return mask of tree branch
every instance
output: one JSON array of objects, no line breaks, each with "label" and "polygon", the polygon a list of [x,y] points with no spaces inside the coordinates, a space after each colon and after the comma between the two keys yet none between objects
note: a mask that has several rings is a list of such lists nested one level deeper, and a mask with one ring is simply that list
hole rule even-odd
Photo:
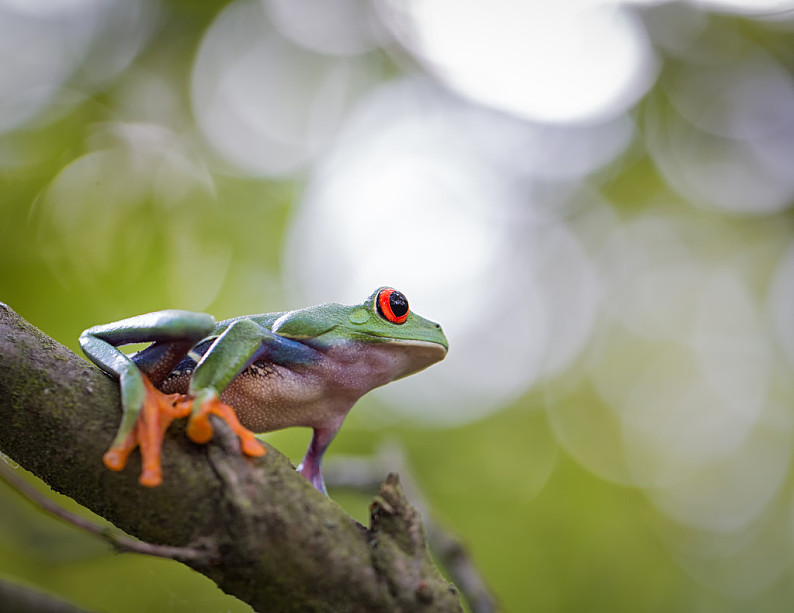
[{"label": "tree branch", "polygon": [[64,508],[15,473],[6,461],[0,463],[0,480],[4,481],[12,490],[21,495],[35,506],[59,519],[105,540],[117,550],[121,552],[131,552],[182,561],[210,559],[210,556],[217,556],[216,552],[206,549],[202,550],[186,547],[174,547],[149,543],[132,538],[121,532],[83,517]]},{"label": "tree branch", "polygon": [[214,440],[206,446],[193,445],[182,433],[184,425],[175,425],[176,434],[167,437],[163,449],[164,485],[154,489],[141,487],[137,482],[141,461],[135,453],[126,470],[116,474],[104,468],[100,457],[114,434],[120,417],[118,387],[116,382],[20,318],[15,312],[0,304],[0,450],[58,490],[147,543],[192,551],[183,562],[212,579],[224,590],[261,611],[462,611],[455,587],[445,581],[430,560],[419,514],[409,505],[395,476],[390,475],[372,506],[371,526],[365,529],[298,475],[285,457],[270,446],[265,457],[254,460],[241,456],[236,438],[219,422]]},{"label": "tree branch", "polygon": [[326,463],[325,474],[326,483],[337,488],[345,488],[363,493],[379,491],[381,474],[391,469],[398,471],[401,476],[401,483],[407,495],[425,519],[425,528],[430,548],[460,590],[472,613],[493,613],[499,609],[496,600],[463,543],[456,536],[434,521],[405,455],[399,446],[387,443],[381,446],[372,457],[335,456]]}]

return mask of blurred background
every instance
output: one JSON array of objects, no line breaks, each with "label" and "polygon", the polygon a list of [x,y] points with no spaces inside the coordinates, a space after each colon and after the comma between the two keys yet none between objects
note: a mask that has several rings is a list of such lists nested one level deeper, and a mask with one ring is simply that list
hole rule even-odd
[{"label": "blurred background", "polygon": [[[82,329],[147,311],[175,308],[212,312],[217,318],[300,307],[326,301],[359,302],[380,284],[400,288],[418,313],[443,324],[452,348],[445,362],[367,397],[352,412],[327,457],[374,454],[383,444],[400,445],[435,519],[461,537],[506,611],[788,611],[794,599],[794,476],[791,469],[794,420],[794,0],[593,1],[311,0],[0,0],[0,299],[72,350]],[[180,564],[112,553],[106,545],[41,515],[4,488],[0,492],[0,575],[28,582],[94,611],[250,611]],[[307,446],[309,431],[291,430],[265,437],[297,462]],[[331,490],[331,495],[364,522],[369,498]]]}]

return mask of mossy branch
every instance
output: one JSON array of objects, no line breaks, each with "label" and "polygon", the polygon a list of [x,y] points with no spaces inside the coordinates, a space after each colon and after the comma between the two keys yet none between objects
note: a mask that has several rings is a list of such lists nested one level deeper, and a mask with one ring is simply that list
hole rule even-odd
[{"label": "mossy branch", "polygon": [[429,611],[462,611],[456,589],[440,575],[430,559],[419,514],[409,505],[395,476],[389,476],[372,506],[371,526],[363,527],[299,476],[285,457],[270,446],[265,457],[254,460],[241,456],[236,438],[219,423],[212,443],[199,447],[178,433],[165,439],[163,464],[165,481],[159,488],[144,488],[136,482],[141,463],[135,453],[127,469],[117,474],[105,469],[100,459],[116,429],[120,415],[117,383],[21,318],[0,302],[0,450],[53,487],[144,542],[189,551],[182,561],[215,581],[220,588],[248,603],[257,611]]}]

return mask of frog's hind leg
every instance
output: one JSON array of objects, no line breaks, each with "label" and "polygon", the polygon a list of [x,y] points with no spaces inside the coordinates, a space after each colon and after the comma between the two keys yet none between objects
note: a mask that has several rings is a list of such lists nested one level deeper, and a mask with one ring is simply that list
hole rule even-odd
[{"label": "frog's hind leg", "polygon": [[314,428],[313,435],[311,442],[304,458],[297,469],[316,489],[327,496],[328,495],[323,476],[321,466],[322,459],[325,452],[341,426],[342,420],[332,423],[325,427],[318,427]]},{"label": "frog's hind leg", "polygon": [[[98,366],[119,379],[121,391],[122,419],[115,439],[103,458],[105,465],[112,470],[123,470],[129,455],[136,446],[141,446],[143,466],[140,481],[143,485],[153,486],[161,484],[161,446],[164,433],[173,418],[190,414],[190,406],[179,394],[165,395],[155,388],[144,372],[151,374],[158,383],[187,353],[193,345],[210,334],[214,328],[214,319],[209,315],[184,311],[160,311],[89,329],[80,336],[80,344],[87,356]],[[120,345],[151,341],[155,344],[139,354],[138,363],[116,348]]]}]

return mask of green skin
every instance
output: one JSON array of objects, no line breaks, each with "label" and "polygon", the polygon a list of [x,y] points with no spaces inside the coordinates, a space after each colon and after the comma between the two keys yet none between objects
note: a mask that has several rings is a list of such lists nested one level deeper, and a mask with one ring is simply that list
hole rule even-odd
[{"label": "green skin", "polygon": [[[321,458],[355,401],[370,390],[419,371],[446,357],[448,342],[439,325],[410,312],[402,295],[389,288],[379,288],[362,303],[350,306],[328,303],[294,311],[245,316],[216,323],[211,315],[176,310],[160,311],[90,328],[80,336],[80,345],[93,363],[120,380],[123,416],[114,446],[123,444],[135,427],[147,396],[142,373],[162,392],[184,394],[193,399],[191,420],[205,404],[216,399],[231,406],[244,427],[259,433],[295,426],[311,427],[314,435],[299,470],[319,491],[326,492],[321,470]],[[151,346],[129,357],[116,348],[122,344],[152,342]],[[396,302],[378,302],[382,294]]]}]

